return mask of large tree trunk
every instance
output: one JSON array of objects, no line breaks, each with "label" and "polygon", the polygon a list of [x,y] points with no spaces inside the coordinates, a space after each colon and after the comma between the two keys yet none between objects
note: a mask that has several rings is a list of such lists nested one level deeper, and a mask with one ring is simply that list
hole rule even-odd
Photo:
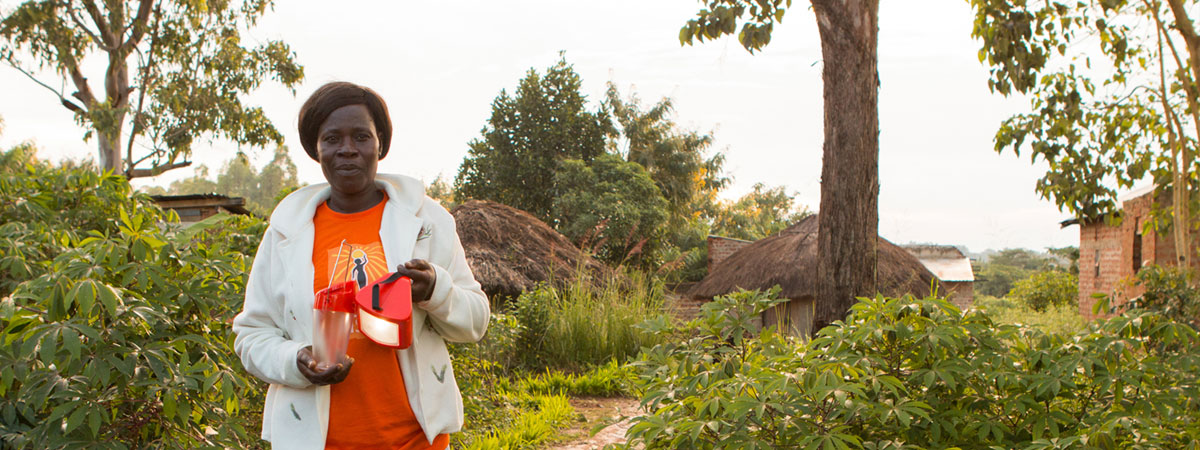
[{"label": "large tree trunk", "polygon": [[124,175],[125,173],[121,151],[119,138],[112,138],[101,133],[95,133],[98,143],[100,171],[110,171],[115,174]]},{"label": "large tree trunk", "polygon": [[819,255],[818,274],[821,284],[815,304],[814,331],[844,317],[857,296],[874,296],[876,289],[876,252],[878,233],[878,92],[879,84],[877,67],[878,0],[812,0],[822,42],[824,95],[824,137],[818,248]]}]

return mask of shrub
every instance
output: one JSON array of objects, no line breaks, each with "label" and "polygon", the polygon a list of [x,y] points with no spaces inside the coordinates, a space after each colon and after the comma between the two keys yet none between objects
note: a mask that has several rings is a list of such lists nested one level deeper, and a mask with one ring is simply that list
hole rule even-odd
[{"label": "shrub", "polygon": [[1044,311],[1036,311],[1029,307],[1010,298],[998,298],[979,294],[973,301],[972,308],[981,309],[997,324],[1019,325],[1037,329],[1049,334],[1071,335],[1086,329],[1087,323],[1081,314],[1078,307],[1069,305],[1055,306],[1050,306]]},{"label": "shrub", "polygon": [[92,168],[55,168],[30,163],[6,167],[0,191],[0,269],[0,364],[5,368],[0,379],[0,441],[15,448],[149,448],[250,447],[258,445],[253,411],[243,410],[243,402],[259,407],[261,391],[257,381],[246,375],[230,349],[232,334],[228,321],[239,308],[250,258],[242,252],[257,245],[256,220],[234,221],[212,230],[184,234],[160,230],[160,221],[171,219],[119,176],[96,174]]},{"label": "shrub", "polygon": [[1017,299],[1035,311],[1044,311],[1051,306],[1078,306],[1078,279],[1076,275],[1061,271],[1048,270],[1035,273],[1027,278],[1016,282],[1008,295]]},{"label": "shrub", "polygon": [[642,402],[650,414],[636,418],[627,443],[650,449],[673,448],[946,448],[979,449],[1190,448],[1200,437],[1200,367],[1199,338],[1193,329],[1155,313],[1140,311],[1095,324],[1080,334],[1064,336],[1011,325],[997,325],[985,313],[960,310],[941,299],[889,298],[860,299],[846,320],[825,328],[809,343],[785,339],[770,329],[752,337],[753,317],[777,302],[774,292],[744,292],[715,300],[703,308],[703,316],[688,325],[700,332],[690,340],[664,343],[643,353],[637,363]]},{"label": "shrub", "polygon": [[1180,268],[1152,265],[1144,268],[1137,273],[1137,281],[1146,289],[1141,296],[1133,299],[1125,306],[1129,308],[1141,308],[1158,312],[1174,320],[1197,326],[1200,318],[1200,289],[1190,286],[1188,282],[1188,272]]}]

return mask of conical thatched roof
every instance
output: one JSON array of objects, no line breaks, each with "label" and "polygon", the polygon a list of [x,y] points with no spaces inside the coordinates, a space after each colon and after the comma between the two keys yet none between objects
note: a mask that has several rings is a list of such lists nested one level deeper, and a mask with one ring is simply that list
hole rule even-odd
[{"label": "conical thatched roof", "polygon": [[602,264],[584,254],[566,238],[529,213],[496,202],[471,200],[455,208],[451,213],[455,219],[459,236],[469,264],[476,278],[489,296],[515,296],[541,282],[552,278],[557,282],[567,282],[573,280],[581,267],[596,280],[604,279],[610,271]]},{"label": "conical thatched roof", "polygon": [[[695,298],[709,298],[733,292],[739,288],[763,289],[778,285],[782,288],[781,296],[792,299],[813,298],[816,294],[818,257],[817,250],[818,221],[816,215],[812,215],[776,234],[753,243],[737,251],[721,262],[689,293]],[[924,296],[928,294],[934,276],[912,254],[880,237],[877,248],[877,284],[884,295],[899,296],[908,293]]]}]

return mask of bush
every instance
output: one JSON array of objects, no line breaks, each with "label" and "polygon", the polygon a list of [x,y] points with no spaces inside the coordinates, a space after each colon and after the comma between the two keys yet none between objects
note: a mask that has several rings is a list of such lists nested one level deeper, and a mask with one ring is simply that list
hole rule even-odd
[{"label": "bush", "polygon": [[1129,308],[1140,308],[1158,312],[1174,320],[1190,324],[1194,327],[1200,324],[1200,289],[1190,286],[1188,282],[1189,275],[1187,271],[1174,267],[1164,267],[1153,265],[1144,268],[1138,272],[1137,279],[1146,291],[1140,296],[1133,299],[1125,306]]},{"label": "bush", "polygon": [[231,349],[232,335],[229,322],[239,307],[250,260],[244,251],[257,245],[258,221],[238,219],[209,230],[181,233],[161,231],[160,222],[175,217],[158,209],[146,196],[134,193],[125,178],[98,174],[91,168],[54,168],[28,161],[3,167],[0,190],[0,268],[0,364],[5,368],[0,382],[0,446],[22,448],[184,448],[219,447],[247,448],[258,445],[256,411],[243,409],[244,403],[259,407],[262,390],[257,381],[245,374]]},{"label": "bush", "polygon": [[847,319],[820,330],[812,342],[791,341],[768,329],[752,337],[752,319],[776,302],[775,292],[744,292],[715,300],[703,308],[703,316],[687,325],[700,333],[683,342],[667,342],[643,353],[637,363],[642,402],[650,414],[635,419],[627,444],[648,449],[675,448],[948,448],[977,449],[1192,448],[1200,434],[1200,354],[1197,349],[1200,339],[1193,329],[1155,313],[1139,311],[1092,325],[1088,330],[1069,337],[1022,327],[996,324],[985,313],[959,310],[942,299],[880,298],[859,300]]},{"label": "bush", "polygon": [[1057,306],[1049,306],[1045,311],[1036,311],[1029,307],[1010,298],[998,298],[979,294],[973,301],[972,308],[983,310],[997,325],[1018,325],[1037,329],[1049,334],[1071,335],[1087,329],[1087,323],[1081,314],[1078,307],[1069,305]]},{"label": "bush", "polygon": [[1078,279],[1076,275],[1061,271],[1048,270],[1035,273],[1027,278],[1016,282],[1008,295],[1017,299],[1030,308],[1039,312],[1044,311],[1051,306],[1078,306]]}]

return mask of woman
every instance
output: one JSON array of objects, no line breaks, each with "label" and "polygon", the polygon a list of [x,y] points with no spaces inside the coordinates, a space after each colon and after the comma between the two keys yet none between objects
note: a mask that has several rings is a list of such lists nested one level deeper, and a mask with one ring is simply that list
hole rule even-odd
[{"label": "woman", "polygon": [[[376,174],[377,162],[388,154],[393,129],[385,102],[372,90],[349,83],[337,82],[321,86],[301,107],[298,124],[301,143],[310,157],[319,162],[328,183],[302,188],[286,197],[275,209],[249,275],[243,311],[234,319],[235,349],[249,372],[270,384],[265,401],[262,436],[278,449],[364,448],[397,449],[447,448],[448,435],[462,427],[462,402],[444,341],[473,342],[483,337],[490,316],[488,301],[468,266],[450,214],[426,195],[420,181],[400,175]],[[413,280],[413,343],[408,349],[395,350],[375,344],[356,332],[351,339],[347,357],[335,364],[316,365],[311,348],[314,293],[334,282],[353,280],[361,285],[380,279],[392,268]]]}]

